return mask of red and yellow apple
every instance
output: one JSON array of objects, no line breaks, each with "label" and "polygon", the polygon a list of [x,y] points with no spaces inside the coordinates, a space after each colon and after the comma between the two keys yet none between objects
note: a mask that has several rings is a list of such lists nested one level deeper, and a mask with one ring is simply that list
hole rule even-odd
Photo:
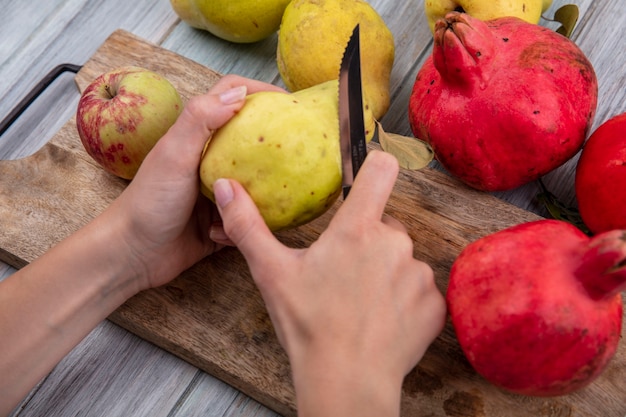
[{"label": "red and yellow apple", "polygon": [[88,154],[109,173],[125,179],[132,179],[147,154],[177,119],[183,108],[182,100],[177,90],[166,78],[152,71],[139,67],[130,66],[113,69],[99,76],[83,91],[77,107],[76,122],[79,136]]}]

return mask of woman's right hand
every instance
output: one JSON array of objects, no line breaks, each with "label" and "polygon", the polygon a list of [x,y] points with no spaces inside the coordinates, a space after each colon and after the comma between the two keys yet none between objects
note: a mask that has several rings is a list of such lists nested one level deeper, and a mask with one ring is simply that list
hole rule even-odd
[{"label": "woman's right hand", "polygon": [[378,151],[371,151],[362,167],[349,195],[319,239],[306,249],[291,249],[279,242],[269,230],[242,186],[233,180],[221,179],[213,185],[226,234],[245,256],[255,281],[262,294],[279,339],[288,354],[292,366],[299,415],[341,416],[352,415],[366,416],[399,415],[400,395],[403,378],[417,363],[444,326],[446,311],[444,298],[436,286],[431,267],[413,258],[413,243],[403,226],[396,220],[383,213],[398,173],[397,161],[391,155]]}]

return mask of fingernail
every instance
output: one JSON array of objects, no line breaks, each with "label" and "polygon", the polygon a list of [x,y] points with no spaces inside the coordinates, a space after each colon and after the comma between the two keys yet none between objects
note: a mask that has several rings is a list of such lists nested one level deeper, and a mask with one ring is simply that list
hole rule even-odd
[{"label": "fingernail", "polygon": [[215,197],[216,203],[219,208],[223,208],[227,206],[234,198],[234,194],[233,189],[229,180],[227,179],[219,179],[214,182],[213,186],[213,190]]},{"label": "fingernail", "polygon": [[238,86],[240,87],[235,87],[225,91],[219,94],[219,98],[222,104],[228,105],[236,103],[245,99],[247,92],[246,86]]},{"label": "fingernail", "polygon": [[224,230],[223,225],[219,224],[213,224],[210,226],[209,233],[209,237],[212,241],[217,242],[223,242],[228,240],[229,239]]}]

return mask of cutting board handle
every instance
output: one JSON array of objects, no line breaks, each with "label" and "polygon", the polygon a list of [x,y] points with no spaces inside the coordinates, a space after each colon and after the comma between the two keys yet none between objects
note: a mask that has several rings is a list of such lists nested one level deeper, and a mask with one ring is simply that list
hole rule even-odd
[{"label": "cutting board handle", "polygon": [[62,73],[69,72],[78,73],[83,66],[69,63],[63,63],[58,65],[45,75],[9,113],[0,123],[0,136],[2,136],[9,128],[24,112]]}]

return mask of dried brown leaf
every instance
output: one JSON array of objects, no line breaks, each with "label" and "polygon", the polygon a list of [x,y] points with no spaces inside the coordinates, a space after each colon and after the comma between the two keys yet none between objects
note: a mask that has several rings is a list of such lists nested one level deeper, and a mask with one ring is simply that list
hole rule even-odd
[{"label": "dried brown leaf", "polygon": [[434,159],[434,152],[428,143],[422,140],[415,138],[392,133],[385,132],[379,122],[376,122],[378,130],[378,139],[382,149],[396,157],[401,168],[412,170],[418,170],[427,166]]}]

